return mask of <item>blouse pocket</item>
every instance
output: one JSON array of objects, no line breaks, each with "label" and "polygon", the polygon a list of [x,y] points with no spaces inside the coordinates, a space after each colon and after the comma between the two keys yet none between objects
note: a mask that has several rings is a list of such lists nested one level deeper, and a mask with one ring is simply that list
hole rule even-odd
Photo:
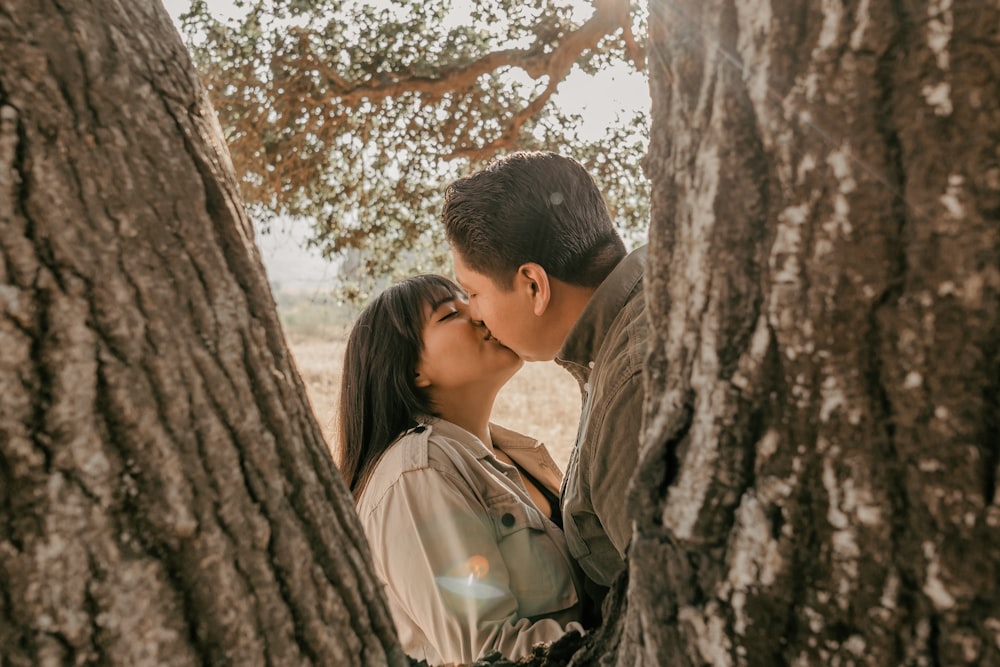
[{"label": "blouse pocket", "polygon": [[527,617],[551,614],[573,606],[578,600],[563,536],[557,527],[547,521],[540,511],[513,496],[502,496],[487,501],[487,508],[495,529],[499,552],[504,561],[509,587],[518,604],[518,616]]},{"label": "blouse pocket", "polygon": [[544,519],[540,511],[527,505],[513,497],[501,497],[488,502],[490,516],[493,522],[496,533],[501,540],[525,529],[532,529],[538,531],[545,531]]}]

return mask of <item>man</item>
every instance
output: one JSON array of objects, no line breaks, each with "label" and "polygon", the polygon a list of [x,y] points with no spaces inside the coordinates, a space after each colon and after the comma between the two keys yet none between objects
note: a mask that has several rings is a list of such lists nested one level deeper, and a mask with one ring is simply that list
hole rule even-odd
[{"label": "man", "polygon": [[592,582],[606,589],[621,571],[632,530],[625,511],[626,486],[637,465],[643,394],[641,371],[647,340],[646,312],[642,286],[646,257],[645,246],[627,255],[595,182],[579,163],[554,153],[516,153],[497,160],[481,171],[452,183],[447,190],[443,217],[453,256],[456,278],[469,294],[472,317],[483,321],[493,336],[524,359],[534,361],[554,359],[578,380],[583,394],[583,406],[577,438],[564,479],[561,499],[565,532],[570,550]]}]

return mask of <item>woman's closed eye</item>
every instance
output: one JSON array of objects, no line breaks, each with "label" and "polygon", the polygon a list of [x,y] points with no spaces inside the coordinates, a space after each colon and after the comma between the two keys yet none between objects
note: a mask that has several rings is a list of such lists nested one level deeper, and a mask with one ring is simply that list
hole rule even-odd
[{"label": "woman's closed eye", "polygon": [[457,315],[461,315],[469,312],[469,307],[466,301],[456,298],[448,298],[437,305],[433,310],[433,319],[438,322],[443,322],[453,318]]}]

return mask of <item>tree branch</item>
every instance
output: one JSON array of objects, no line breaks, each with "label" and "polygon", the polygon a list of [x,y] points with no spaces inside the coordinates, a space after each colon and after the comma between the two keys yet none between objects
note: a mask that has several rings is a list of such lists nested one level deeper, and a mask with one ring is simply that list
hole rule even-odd
[{"label": "tree branch", "polygon": [[446,159],[466,158],[472,161],[482,161],[492,156],[502,149],[509,148],[515,144],[521,128],[525,122],[539,113],[551,96],[557,89],[563,77],[558,78],[552,77],[543,92],[533,100],[513,117],[501,135],[487,144],[480,146],[469,144],[459,147],[447,155]]},{"label": "tree branch", "polygon": [[[546,43],[538,43],[527,49],[508,49],[489,53],[468,64],[442,69],[438,77],[385,75],[378,79],[371,78],[361,83],[351,83],[305,49],[310,66],[323,73],[343,105],[353,107],[363,100],[377,102],[406,93],[421,93],[433,98],[472,86],[480,75],[492,72],[502,67],[522,68],[533,80],[559,73],[563,78],[584,51],[597,47],[601,39],[621,28],[627,54],[639,70],[644,69],[644,53],[632,34],[630,22],[631,14],[628,0],[594,0],[595,12],[579,29],[567,34],[552,50],[546,51]],[[301,36],[304,47],[309,36],[303,32]],[[547,98],[552,93],[547,89],[543,95]]]}]

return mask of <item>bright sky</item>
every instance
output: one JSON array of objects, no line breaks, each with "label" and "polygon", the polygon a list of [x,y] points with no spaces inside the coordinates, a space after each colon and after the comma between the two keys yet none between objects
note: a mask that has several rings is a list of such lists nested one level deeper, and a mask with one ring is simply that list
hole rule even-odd
[{"label": "bright sky", "polygon": [[[585,139],[595,139],[606,135],[608,126],[621,114],[628,117],[634,109],[649,108],[650,100],[646,78],[622,62],[591,77],[575,70],[561,85],[551,100],[565,111],[579,113],[584,120],[579,135]],[[303,248],[306,231],[303,226],[289,224],[286,230],[277,229],[271,235],[258,235],[258,243],[271,278],[287,289],[325,289],[335,277],[335,268],[316,254]],[[239,10],[233,0],[207,0],[216,16],[224,17],[238,14]],[[167,11],[178,25],[180,16],[189,6],[192,0],[162,0]],[[593,12],[591,0],[569,0],[575,10],[575,18],[582,23]],[[462,21],[462,0],[455,0],[454,21]],[[369,0],[373,5],[391,5],[390,0]]]}]

